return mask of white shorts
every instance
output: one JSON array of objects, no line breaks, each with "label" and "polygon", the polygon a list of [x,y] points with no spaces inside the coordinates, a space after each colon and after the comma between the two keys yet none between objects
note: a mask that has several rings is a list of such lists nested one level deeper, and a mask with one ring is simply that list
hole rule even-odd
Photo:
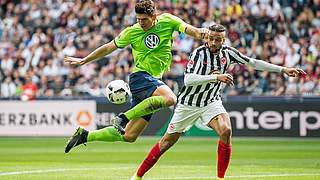
[{"label": "white shorts", "polygon": [[213,118],[218,115],[223,113],[227,113],[223,105],[222,106],[222,101],[213,101],[213,102],[204,107],[198,107],[179,104],[176,107],[172,118],[167,129],[167,133],[171,134],[177,132],[181,133],[189,130],[196,122],[199,118],[201,120],[203,124],[207,126],[212,119]]}]

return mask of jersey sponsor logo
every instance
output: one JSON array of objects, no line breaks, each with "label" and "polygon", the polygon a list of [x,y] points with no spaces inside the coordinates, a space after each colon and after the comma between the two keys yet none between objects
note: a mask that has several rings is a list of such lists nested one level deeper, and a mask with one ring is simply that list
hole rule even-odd
[{"label": "jersey sponsor logo", "polygon": [[158,46],[160,42],[160,38],[157,34],[151,33],[145,37],[144,40],[145,45],[150,49],[153,49]]},{"label": "jersey sponsor logo", "polygon": [[227,57],[224,57],[220,58],[220,63],[223,67],[225,65],[227,61],[226,58]]}]

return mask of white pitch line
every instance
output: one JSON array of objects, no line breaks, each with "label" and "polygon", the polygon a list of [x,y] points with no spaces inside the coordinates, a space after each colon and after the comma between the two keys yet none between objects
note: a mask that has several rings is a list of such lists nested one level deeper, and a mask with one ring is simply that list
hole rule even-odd
[{"label": "white pitch line", "polygon": [[[231,178],[247,178],[264,177],[280,177],[297,176],[308,176],[310,175],[315,176],[319,176],[320,174],[320,173],[306,173],[302,174],[286,174],[270,175],[253,175],[237,176],[226,176],[224,177]],[[156,180],[165,179],[163,180],[168,179],[172,179],[170,180],[175,179],[216,179],[216,177],[176,177],[172,178],[149,178],[151,179]]]},{"label": "white pitch line", "polygon": [[[54,169],[40,170],[26,171],[10,172],[0,173],[0,176],[14,175],[25,174],[39,173],[56,172],[68,171],[83,170],[83,171],[90,170],[112,170],[127,169],[136,168],[134,167],[123,167],[121,168],[80,168],[60,169]],[[306,173],[302,174],[288,174],[268,175],[255,175],[235,176],[227,176],[225,177],[232,178],[245,178],[264,177],[278,177],[298,176],[308,176],[310,175],[315,176],[319,176],[320,174],[320,173]],[[168,179],[216,179],[216,177],[175,177],[173,178],[148,178],[151,179],[155,180]]]},{"label": "white pitch line", "polygon": [[55,169],[39,170],[23,171],[14,172],[10,172],[0,173],[0,176],[15,175],[24,174],[41,173],[54,172],[71,171],[79,170],[83,171],[90,170],[112,170],[127,169],[136,168],[134,167],[124,167],[120,168],[78,168],[62,169]]}]

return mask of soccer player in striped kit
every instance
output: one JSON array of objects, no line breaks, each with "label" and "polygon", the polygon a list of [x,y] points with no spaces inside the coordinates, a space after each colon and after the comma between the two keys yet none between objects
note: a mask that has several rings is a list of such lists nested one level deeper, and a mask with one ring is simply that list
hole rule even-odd
[{"label": "soccer player in striped kit", "polygon": [[199,119],[205,124],[216,132],[220,137],[218,144],[218,152],[217,175],[217,179],[224,179],[225,173],[228,167],[231,155],[231,138],[232,132],[230,119],[222,103],[219,92],[223,82],[233,86],[233,76],[226,72],[230,64],[235,63],[244,64],[255,69],[272,72],[281,72],[287,74],[288,76],[295,77],[306,72],[298,68],[287,68],[268,63],[264,61],[250,58],[242,54],[237,50],[231,47],[224,45],[226,29],[223,25],[216,24],[209,27],[210,32],[207,43],[194,50],[189,59],[185,72],[185,84],[178,96],[178,102],[174,114],[168,127],[167,131],[160,141],[155,145],[141,165],[137,172],[131,179],[134,180],[140,180],[145,173],[154,165],[163,153],[176,143],[182,133],[188,130]]}]

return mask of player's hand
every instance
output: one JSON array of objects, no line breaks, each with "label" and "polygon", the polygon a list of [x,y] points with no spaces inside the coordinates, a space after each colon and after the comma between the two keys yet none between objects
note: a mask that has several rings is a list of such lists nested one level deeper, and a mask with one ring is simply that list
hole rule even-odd
[{"label": "player's hand", "polygon": [[71,64],[72,65],[79,65],[80,66],[86,63],[86,61],[82,58],[68,57],[69,56],[65,57],[64,58],[64,62],[67,62]]},{"label": "player's hand", "polygon": [[282,72],[286,74],[291,77],[296,77],[300,74],[306,74],[302,69],[298,68],[290,68],[284,67],[282,70]]},{"label": "player's hand", "polygon": [[229,85],[234,86],[233,77],[231,74],[220,74],[217,76],[217,80],[225,83]]},{"label": "player's hand", "polygon": [[200,31],[201,39],[207,40],[209,37],[210,30],[207,28],[200,28]]}]

